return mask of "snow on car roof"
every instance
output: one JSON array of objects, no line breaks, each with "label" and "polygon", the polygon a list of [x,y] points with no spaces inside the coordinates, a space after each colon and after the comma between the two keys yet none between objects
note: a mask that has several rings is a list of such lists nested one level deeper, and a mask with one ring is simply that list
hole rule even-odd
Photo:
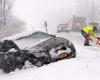
[{"label": "snow on car roof", "polygon": [[46,32],[38,31],[25,31],[27,32],[22,32],[8,37],[6,37],[2,39],[1,40],[1,41],[6,40],[15,40],[20,38],[23,37],[31,35],[32,33],[39,32],[45,33]]}]

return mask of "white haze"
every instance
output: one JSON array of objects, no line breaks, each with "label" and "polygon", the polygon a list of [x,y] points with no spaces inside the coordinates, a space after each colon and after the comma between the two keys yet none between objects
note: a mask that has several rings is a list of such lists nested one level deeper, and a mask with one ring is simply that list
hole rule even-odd
[{"label": "white haze", "polygon": [[[64,24],[71,20],[72,16],[72,15],[76,14],[74,15],[80,16],[87,17],[87,23],[90,23],[91,22],[91,18],[93,18],[93,20],[99,23],[100,23],[100,14],[99,16],[100,10],[100,1],[98,0],[18,0],[14,0],[13,10],[13,14],[18,17],[22,20],[26,22],[28,29],[40,29],[45,30],[44,23],[46,20],[48,24],[49,33],[50,32],[54,32],[56,31],[56,27],[60,24]],[[92,7],[92,1],[93,1],[93,10]],[[71,21],[70,24],[71,26]],[[32,27],[34,28],[31,28]]]},{"label": "white haze", "polygon": [[[28,28],[35,27],[35,29],[38,28],[45,29],[44,26],[44,21],[47,21],[48,25],[48,28],[49,26],[50,30],[54,30],[58,24],[62,24],[67,22],[69,18],[70,19],[71,18],[73,14],[75,14],[76,3],[75,0],[15,0],[13,10],[14,15],[19,17],[19,18],[27,23],[27,26]],[[51,29],[52,28],[54,29]]]}]

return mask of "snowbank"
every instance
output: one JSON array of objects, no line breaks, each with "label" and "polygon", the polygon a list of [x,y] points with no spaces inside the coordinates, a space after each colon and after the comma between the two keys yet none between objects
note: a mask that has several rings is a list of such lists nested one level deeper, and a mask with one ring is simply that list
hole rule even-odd
[{"label": "snowbank", "polygon": [[72,41],[74,44],[76,48],[77,52],[77,57],[73,59],[63,60],[49,64],[39,68],[33,66],[31,67],[26,68],[28,69],[18,70],[14,71],[16,72],[11,72],[10,74],[6,74],[1,71],[0,72],[0,80],[100,80],[100,47],[94,46],[86,46],[88,47],[83,46],[83,39],[80,33],[77,33],[74,32],[70,33],[60,33],[56,35],[62,36]]}]

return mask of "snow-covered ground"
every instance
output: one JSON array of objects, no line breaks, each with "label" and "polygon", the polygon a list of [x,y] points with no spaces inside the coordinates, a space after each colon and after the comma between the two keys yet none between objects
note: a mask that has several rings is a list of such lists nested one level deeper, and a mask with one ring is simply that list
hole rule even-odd
[{"label": "snow-covered ground", "polygon": [[83,43],[84,39],[81,35],[80,33],[72,32],[70,33],[60,33],[56,35],[61,36],[62,36],[72,41],[74,44],[76,48],[77,52],[77,57],[72,59],[63,60],[49,64],[39,68],[33,66],[26,69],[21,70],[17,70],[8,74],[3,73],[1,69],[0,74],[0,80],[100,80],[100,46],[83,46]]}]

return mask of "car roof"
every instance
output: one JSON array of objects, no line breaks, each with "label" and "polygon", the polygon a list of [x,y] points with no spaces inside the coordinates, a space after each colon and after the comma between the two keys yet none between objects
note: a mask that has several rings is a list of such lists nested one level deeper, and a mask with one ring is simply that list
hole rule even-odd
[{"label": "car roof", "polygon": [[14,40],[24,37],[28,36],[36,32],[39,32],[47,34],[47,33],[40,31],[24,31],[26,32],[22,32],[8,37],[6,37],[2,39],[1,40],[1,41],[8,40]]}]

